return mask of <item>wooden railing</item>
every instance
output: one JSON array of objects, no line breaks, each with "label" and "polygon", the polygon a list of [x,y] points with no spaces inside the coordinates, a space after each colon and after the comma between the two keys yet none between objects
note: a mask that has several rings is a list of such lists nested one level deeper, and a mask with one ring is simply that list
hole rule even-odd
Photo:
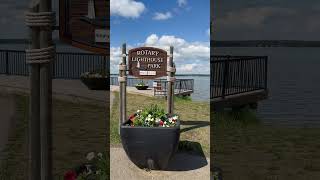
[{"label": "wooden railing", "polygon": [[210,87],[211,85],[210,95],[211,99],[216,98],[223,98],[227,96],[258,90],[267,90],[267,81],[268,61],[268,57],[264,56],[212,56],[211,59],[211,76]]}]

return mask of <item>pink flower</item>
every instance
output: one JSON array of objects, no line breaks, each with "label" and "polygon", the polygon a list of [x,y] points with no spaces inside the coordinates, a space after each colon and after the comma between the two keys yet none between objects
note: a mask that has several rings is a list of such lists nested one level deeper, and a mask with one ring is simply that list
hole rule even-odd
[{"label": "pink flower", "polygon": [[160,120],[159,123],[160,127],[161,126],[164,124],[162,120]]},{"label": "pink flower", "polygon": [[132,123],[133,122],[135,118],[135,114],[134,114],[130,116],[129,119]]},{"label": "pink flower", "polygon": [[76,180],[77,175],[73,170],[69,170],[71,171],[66,172],[64,176],[64,180]]}]

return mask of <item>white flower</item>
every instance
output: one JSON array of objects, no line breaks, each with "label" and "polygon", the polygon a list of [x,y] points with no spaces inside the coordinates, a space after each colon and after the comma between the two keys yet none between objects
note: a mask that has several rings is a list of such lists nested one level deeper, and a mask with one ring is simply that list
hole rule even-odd
[{"label": "white flower", "polygon": [[89,152],[91,153],[88,153],[86,157],[88,161],[89,160],[90,161],[95,157],[95,153],[93,152]]},{"label": "white flower", "polygon": [[173,120],[177,120],[178,118],[178,116],[173,116],[173,118],[172,116]]},{"label": "white flower", "polygon": [[151,118],[150,121],[154,121],[154,118]]},{"label": "white flower", "polygon": [[137,114],[138,113],[142,112],[142,110],[137,110]]},{"label": "white flower", "polygon": [[166,124],[166,121],[163,123]]},{"label": "white flower", "polygon": [[91,174],[92,172],[91,167],[90,169],[91,165],[85,165],[88,172],[87,173],[87,174]]},{"label": "white flower", "polygon": [[147,116],[151,118],[152,117],[150,113],[149,115]]}]

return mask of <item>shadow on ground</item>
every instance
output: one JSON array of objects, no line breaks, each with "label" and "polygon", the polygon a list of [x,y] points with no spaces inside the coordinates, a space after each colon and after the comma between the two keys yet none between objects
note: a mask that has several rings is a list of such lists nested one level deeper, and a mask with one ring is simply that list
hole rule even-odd
[{"label": "shadow on ground", "polygon": [[210,124],[210,122],[208,121],[181,121],[181,123],[180,121],[181,125],[186,125],[191,127],[186,127],[181,129],[180,131],[181,133],[186,132],[190,130],[193,130],[194,129],[203,127],[211,125]]},{"label": "shadow on ground", "polygon": [[201,144],[197,142],[187,141],[180,141],[179,144],[178,151],[171,160],[168,166],[165,170],[168,171],[185,171],[198,169],[208,165],[207,159],[206,158],[202,150]]}]

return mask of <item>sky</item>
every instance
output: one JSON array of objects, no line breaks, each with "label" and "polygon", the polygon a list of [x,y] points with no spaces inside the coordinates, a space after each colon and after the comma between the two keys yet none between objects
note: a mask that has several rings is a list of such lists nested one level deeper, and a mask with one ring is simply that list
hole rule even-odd
[{"label": "sky", "polygon": [[213,0],[213,15],[214,19],[213,24],[213,39],[220,40],[256,40],[260,39],[273,40],[320,40],[320,1],[318,0]]},{"label": "sky", "polygon": [[111,48],[111,73],[118,73],[118,65],[121,59],[120,56],[122,42],[127,44],[128,49],[141,46],[149,46],[162,48],[168,50],[171,45],[174,46],[174,59],[177,69],[177,74],[209,74],[210,38],[209,32],[210,20],[210,0],[121,0],[110,0],[111,21],[110,24],[111,30],[110,34]]},{"label": "sky", "polygon": [[[175,60],[178,67],[178,73],[209,73],[207,58],[209,51],[209,37],[208,33],[209,25],[210,9],[209,0],[111,0],[111,60],[112,72],[116,72],[120,51],[120,45],[125,42],[130,47],[134,47],[143,45],[162,46],[167,48],[170,44],[175,46]],[[256,40],[260,39],[273,40],[320,40],[320,0],[213,0],[213,33],[211,38],[217,40]],[[28,34],[27,28],[24,22],[24,12],[26,11],[31,0],[1,0],[0,7],[0,39],[9,38],[27,38]],[[58,16],[58,0],[54,0],[53,7]],[[57,37],[57,31],[54,36]]]}]

